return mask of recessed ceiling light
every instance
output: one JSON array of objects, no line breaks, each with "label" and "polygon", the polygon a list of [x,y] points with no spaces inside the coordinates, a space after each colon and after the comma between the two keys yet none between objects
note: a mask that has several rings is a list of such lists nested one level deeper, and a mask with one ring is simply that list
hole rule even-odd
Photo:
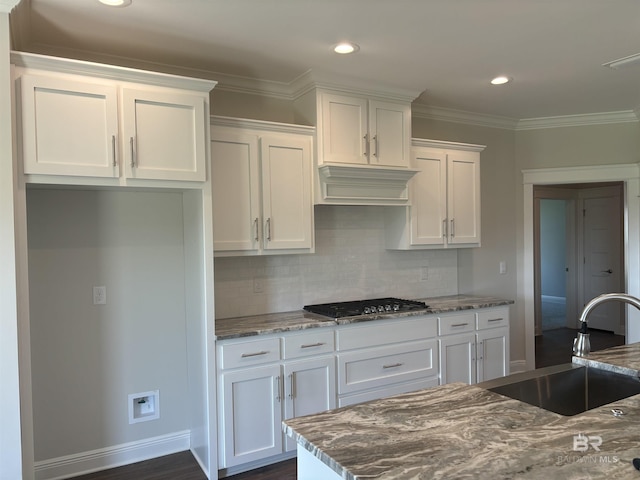
[{"label": "recessed ceiling light", "polygon": [[118,7],[124,7],[130,5],[132,2],[132,0],[97,0],[101,3],[107,6]]},{"label": "recessed ceiling light", "polygon": [[348,54],[356,52],[359,50],[359,46],[355,44],[348,42],[342,42],[337,45],[333,48],[334,52],[335,52],[339,54]]},{"label": "recessed ceiling light", "polygon": [[494,78],[489,82],[493,85],[500,85],[508,83],[511,81],[511,78],[506,76],[498,76]]}]

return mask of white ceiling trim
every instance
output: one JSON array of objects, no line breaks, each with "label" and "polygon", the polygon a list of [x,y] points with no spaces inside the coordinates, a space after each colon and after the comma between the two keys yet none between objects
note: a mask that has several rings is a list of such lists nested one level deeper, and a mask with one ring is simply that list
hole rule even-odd
[{"label": "white ceiling trim", "polygon": [[19,3],[20,3],[20,0],[0,0],[0,12],[5,13],[10,13],[13,8]]},{"label": "white ceiling trim", "polygon": [[633,123],[638,122],[638,116],[635,110],[626,110],[628,111],[609,112],[575,115],[522,119],[517,122],[515,130],[526,130],[565,127],[622,123]]},{"label": "white ceiling trim", "polygon": [[412,105],[412,116],[414,117],[442,121],[487,127],[514,130],[518,124],[518,120],[513,118],[483,114],[447,108],[430,106],[425,104],[416,103]]}]

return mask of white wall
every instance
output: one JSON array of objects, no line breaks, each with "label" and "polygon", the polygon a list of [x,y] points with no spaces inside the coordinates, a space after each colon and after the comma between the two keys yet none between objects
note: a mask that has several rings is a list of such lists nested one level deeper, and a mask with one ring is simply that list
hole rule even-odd
[{"label": "white wall", "polygon": [[[33,189],[28,191],[27,202],[33,405],[35,462],[189,430],[185,307],[185,278],[182,194],[124,191],[98,191]],[[160,419],[129,425],[127,394],[160,390]],[[92,286],[107,286],[107,305],[92,305]]]},{"label": "white wall", "polygon": [[[316,253],[311,255],[288,255],[215,259],[215,280],[216,318],[224,318],[266,313],[300,310],[305,304],[390,296],[405,298],[421,298],[458,293],[457,253],[453,250],[407,251],[389,251],[385,249],[384,215],[386,207],[364,206],[316,206],[315,215]],[[424,265],[429,267],[428,280],[421,280],[421,269]],[[254,293],[254,279],[261,283],[263,292]]]}]

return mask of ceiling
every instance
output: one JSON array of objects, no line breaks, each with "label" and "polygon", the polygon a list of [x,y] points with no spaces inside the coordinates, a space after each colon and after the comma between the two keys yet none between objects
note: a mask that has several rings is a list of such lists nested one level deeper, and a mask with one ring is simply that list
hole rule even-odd
[{"label": "ceiling", "polygon": [[[418,103],[439,108],[517,120],[611,112],[633,112],[640,107],[640,66],[617,70],[604,67],[604,63],[640,52],[640,0],[199,0],[134,0],[125,8],[108,8],[93,0],[24,0],[11,15],[12,37],[16,50],[134,66],[219,80],[219,88],[235,88],[285,95],[295,80],[308,71],[339,82],[347,79],[415,93]],[[359,44],[360,52],[339,57],[330,48],[343,39]],[[488,81],[497,74],[509,75],[514,81],[504,86],[491,86]]]}]

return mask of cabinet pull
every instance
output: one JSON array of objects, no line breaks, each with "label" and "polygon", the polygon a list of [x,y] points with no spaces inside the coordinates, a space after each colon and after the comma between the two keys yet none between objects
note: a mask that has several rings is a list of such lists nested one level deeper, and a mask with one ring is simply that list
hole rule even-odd
[{"label": "cabinet pull", "polygon": [[299,347],[301,348],[309,348],[316,347],[320,346],[325,345],[325,342],[316,342],[318,343],[308,344],[304,344]]},{"label": "cabinet pull", "polygon": [[279,374],[276,378],[277,388],[276,396],[276,400],[279,402],[281,402],[281,379]]},{"label": "cabinet pull", "polygon": [[289,398],[293,400],[296,396],[296,387],[295,376],[295,372],[294,372],[289,375],[290,383],[290,389]]},{"label": "cabinet pull", "polygon": [[450,222],[450,234],[451,238],[455,237],[455,228],[454,219],[451,219]]},{"label": "cabinet pull", "polygon": [[266,239],[269,241],[271,241],[271,220],[269,217],[266,221],[266,226],[267,234]]},{"label": "cabinet pull", "polygon": [[403,365],[403,363],[394,363],[396,364],[383,365],[383,369],[386,369],[399,367]]},{"label": "cabinet pull", "polygon": [[378,149],[378,138],[377,134],[373,136],[374,149],[373,156],[376,157],[377,157]]},{"label": "cabinet pull", "polygon": [[443,221],[443,236],[445,239],[448,235],[447,230],[447,220],[446,217]]},{"label": "cabinet pull", "polygon": [[494,322],[501,321],[504,319],[502,318],[495,318],[491,319],[486,320],[489,322]]},{"label": "cabinet pull", "polygon": [[260,352],[246,353],[241,354],[241,358],[245,358],[259,356],[265,355],[269,353],[269,351],[258,351]]},{"label": "cabinet pull", "polygon": [[463,327],[468,325],[468,323],[460,323],[456,324],[452,324],[451,326],[452,328],[459,327]]},{"label": "cabinet pull", "polygon": [[116,136],[114,135],[112,135],[112,154],[113,166],[115,167],[117,166],[116,149]]},{"label": "cabinet pull", "polygon": [[256,242],[259,240],[258,223],[258,218],[256,217],[254,221],[254,238]]},{"label": "cabinet pull", "polygon": [[134,142],[134,137],[130,137],[130,144],[131,162],[131,166],[133,169],[136,165],[135,153]]},{"label": "cabinet pull", "polygon": [[364,146],[365,154],[364,152],[365,157],[369,158],[369,145],[368,134],[365,134],[363,138],[364,142]]}]

